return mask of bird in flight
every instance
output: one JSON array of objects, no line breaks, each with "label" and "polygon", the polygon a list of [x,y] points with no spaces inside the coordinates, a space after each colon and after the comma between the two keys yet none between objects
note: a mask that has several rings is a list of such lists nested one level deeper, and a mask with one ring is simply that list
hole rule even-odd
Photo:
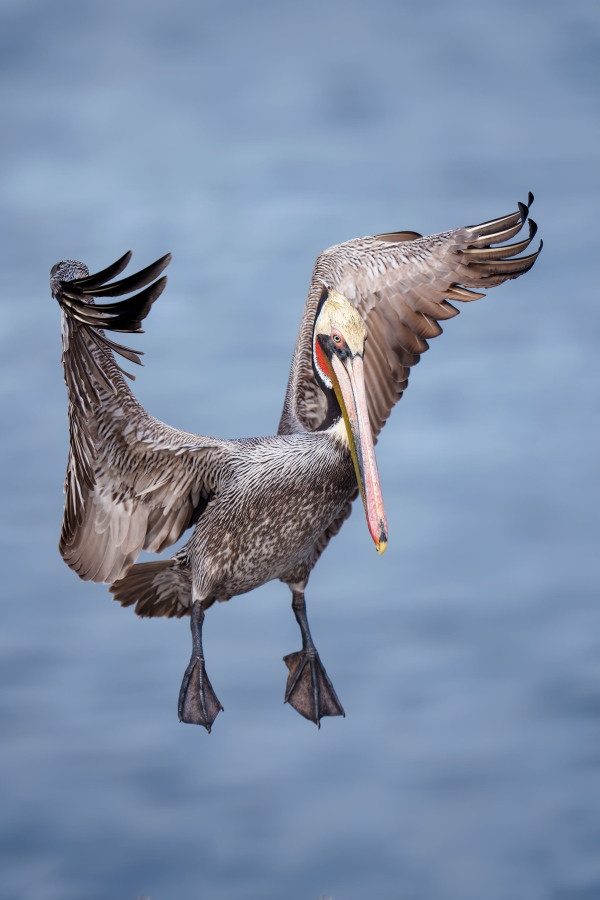
[{"label": "bird in flight", "polygon": [[[527,238],[510,244],[526,222],[533,195],[507,216],[427,237],[411,232],[394,232],[347,241],[322,252],[317,258],[295,348],[282,415],[276,436],[224,440],[183,432],[154,419],[136,400],[114,355],[141,365],[139,353],[107,337],[107,332],[136,333],[165,286],[169,254],[136,274],[114,281],[129,263],[131,253],[92,276],[84,263],[66,259],[51,268],[51,289],[62,310],[62,360],[67,388],[70,447],[65,485],[66,500],[59,549],[65,561],[84,580],[108,583],[114,599],[143,617],[190,615],[193,651],[181,685],[178,708],[180,720],[205,726],[208,732],[222,707],[207,675],[202,639],[205,611],[216,601],[224,601],[278,578],[292,591],[292,607],[301,632],[302,649],[283,657],[289,672],[284,700],[319,726],[323,716],[345,715],[313,641],[307,620],[305,590],[309,575],[331,538],[338,533],[360,493],[369,531],[379,554],[387,547],[388,531],[374,448],[383,425],[407,386],[409,372],[442,329],[438,323],[459,313],[450,301],[468,302],[484,296],[482,291],[525,273],[533,266],[542,247],[525,256],[537,228],[530,219]],[[193,526],[191,537],[171,558],[136,564],[141,549],[161,553]]]}]

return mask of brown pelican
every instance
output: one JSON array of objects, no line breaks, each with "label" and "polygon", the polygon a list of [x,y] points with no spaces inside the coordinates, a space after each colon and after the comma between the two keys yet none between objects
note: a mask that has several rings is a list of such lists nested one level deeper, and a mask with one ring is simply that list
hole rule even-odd
[{"label": "brown pelican", "polygon": [[[442,330],[438,322],[458,314],[448,300],[469,301],[485,296],[479,292],[530,270],[541,250],[522,257],[537,229],[531,220],[527,239],[507,245],[525,223],[533,196],[515,212],[495,220],[426,237],[413,232],[398,232],[351,240],[326,250],[317,259],[295,349],[277,436],[223,441],[177,430],[152,418],[134,398],[113,353],[140,364],[138,353],[107,338],[106,331],[136,333],[165,286],[166,277],[156,280],[171,259],[168,254],[135,275],[113,282],[130,261],[131,252],[93,276],[83,263],[66,259],[51,269],[51,289],[62,310],[63,364],[69,399],[70,451],[65,485],[66,501],[59,549],[65,561],[82,579],[109,583],[115,599],[141,616],[191,617],[193,648],[179,696],[179,719],[209,728],[222,708],[206,673],[201,631],[206,608],[278,578],[292,590],[292,606],[302,635],[302,649],[283,658],[289,670],[284,700],[319,726],[321,717],[345,714],[313,642],[307,620],[304,591],[310,573],[328,543],[349,516],[356,496],[362,496],[369,530],[379,553],[385,551],[388,533],[374,450],[379,432],[407,386],[409,370]],[[160,553],[194,525],[189,542],[170,559],[135,564],[141,549]],[[129,299],[97,305],[95,301],[129,294],[142,289]]]}]

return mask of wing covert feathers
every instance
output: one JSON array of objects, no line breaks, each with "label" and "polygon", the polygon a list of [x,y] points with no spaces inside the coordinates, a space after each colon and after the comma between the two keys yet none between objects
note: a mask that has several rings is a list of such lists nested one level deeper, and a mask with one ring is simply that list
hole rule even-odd
[{"label": "wing covert feathers", "polygon": [[[216,490],[229,451],[227,442],[178,431],[151,417],[133,396],[113,355],[113,351],[139,364],[139,353],[107,339],[105,330],[139,333],[141,323],[164,288],[167,278],[157,278],[171,259],[169,254],[140,272],[116,282],[105,283],[123,270],[130,258],[130,252],[104,271],[91,276],[81,262],[65,261],[52,268],[51,289],[62,310],[63,364],[69,403],[70,450],[65,485],[65,508],[59,548],[66,562],[82,579],[111,583],[123,577],[143,549],[159,552],[176,541]],[[117,302],[95,305],[94,297],[116,297],[138,290],[136,295]]]},{"label": "wing covert feathers", "polygon": [[360,311],[367,328],[368,339],[365,349],[365,380],[371,426],[375,440],[407,385],[410,368],[418,363],[421,354],[428,349],[428,341],[442,332],[439,322],[456,316],[459,312],[449,301],[469,302],[483,297],[486,290],[527,272],[536,261],[543,243],[534,252],[524,256],[538,228],[530,221],[527,239],[507,244],[520,232],[527,219],[533,195],[529,194],[527,204],[519,203],[517,212],[493,220],[423,238],[411,232],[391,233],[349,241],[326,250],[317,259],[294,353],[279,434],[318,429],[326,414],[325,400],[314,376],[312,361],[312,337],[318,304],[324,288],[339,290]]}]

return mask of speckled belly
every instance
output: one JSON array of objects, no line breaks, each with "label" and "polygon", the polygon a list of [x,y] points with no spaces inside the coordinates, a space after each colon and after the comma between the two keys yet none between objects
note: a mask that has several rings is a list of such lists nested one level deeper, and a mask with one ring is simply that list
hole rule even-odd
[{"label": "speckled belly", "polygon": [[280,469],[271,464],[258,465],[250,472],[239,478],[210,504],[202,517],[190,542],[195,585],[199,597],[223,600],[252,589],[270,580],[282,577],[311,557],[315,542],[338,515],[355,486],[351,461],[344,458],[332,460],[336,466],[323,464],[317,455],[312,467],[302,465]]}]

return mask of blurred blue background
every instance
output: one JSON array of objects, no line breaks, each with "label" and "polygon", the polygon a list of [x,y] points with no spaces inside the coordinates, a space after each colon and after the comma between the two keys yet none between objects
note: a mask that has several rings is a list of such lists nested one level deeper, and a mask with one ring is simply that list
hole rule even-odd
[{"label": "blurred blue background", "polygon": [[[595,2],[435,2],[308,0],[302,3],[187,0],[4,0],[0,6],[2,161],[1,303],[2,479],[1,722],[1,896],[7,900],[101,900],[149,896],[154,900],[364,900],[597,900],[600,896],[600,628],[597,479],[600,315],[597,290],[600,118],[600,6]],[[348,715],[316,728],[281,703],[287,672],[280,658],[300,646],[287,588],[277,582],[211,610],[204,631],[210,677],[225,708],[211,734],[177,722],[176,700],[191,641],[187,621],[142,621],[110,601],[106,586],[81,583],[57,555],[67,441],[66,400],[60,367],[59,310],[48,294],[48,269],[61,258],[79,258],[97,271],[132,247],[136,269],[172,250],[169,285],[135,345],[147,353],[134,390],[151,413],[175,426],[220,437],[274,433],[313,261],[321,248],[356,236],[401,228],[431,233],[511,212],[530,190],[545,249],[533,271],[461,310],[412,375],[409,390],[380,439],[378,455],[390,530],[388,553],[378,559],[359,508],[327,550],[311,578],[307,597],[313,634]]]}]

